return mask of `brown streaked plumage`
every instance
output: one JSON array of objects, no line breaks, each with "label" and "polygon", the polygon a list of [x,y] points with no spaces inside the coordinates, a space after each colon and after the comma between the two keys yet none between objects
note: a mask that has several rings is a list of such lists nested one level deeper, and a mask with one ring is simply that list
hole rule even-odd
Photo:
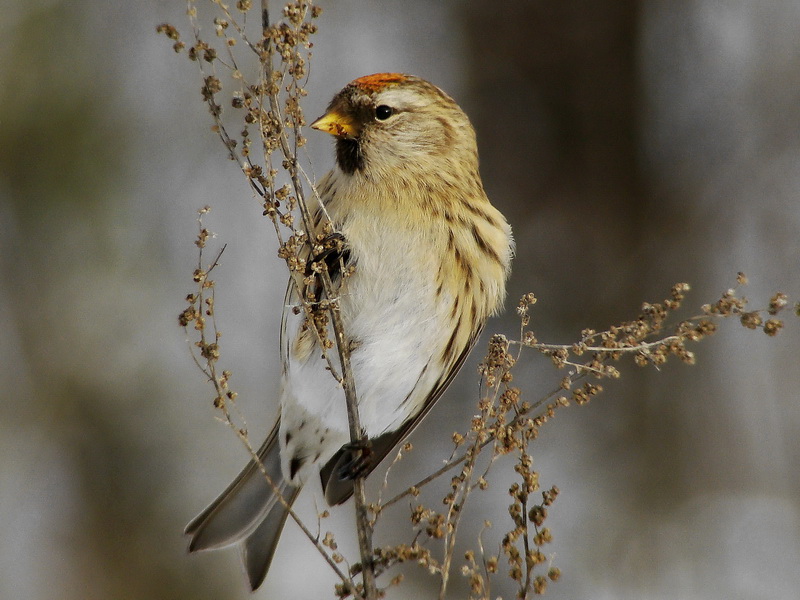
[{"label": "brown streaked plumage", "polygon": [[[478,337],[488,317],[501,309],[513,246],[510,229],[502,215],[489,203],[481,184],[474,130],[465,114],[449,96],[431,83],[410,75],[383,73],[355,79],[333,98],[324,116],[311,125],[336,137],[336,167],[320,181],[317,189],[336,230],[345,238],[342,252],[324,258],[338,269],[356,267],[348,277],[335,277],[344,330],[351,341],[351,359],[362,425],[373,445],[369,473],[425,416],[455,376]],[[350,441],[343,390],[325,368],[312,327],[301,313],[295,316],[292,306],[297,304],[297,293],[290,284],[283,319],[281,340],[284,368],[280,399],[282,416],[258,454],[268,473],[291,505],[306,479],[318,471],[329,504],[343,503],[352,493],[351,452],[343,446]],[[252,461],[231,486],[187,527],[193,551],[241,543],[250,584],[254,590],[265,578],[287,514]]]}]

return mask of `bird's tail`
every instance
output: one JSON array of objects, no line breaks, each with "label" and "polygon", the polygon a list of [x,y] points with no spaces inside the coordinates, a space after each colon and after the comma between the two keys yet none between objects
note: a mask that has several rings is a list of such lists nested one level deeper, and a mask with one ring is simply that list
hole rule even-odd
[{"label": "bird's tail", "polygon": [[[215,549],[237,543],[242,543],[243,560],[252,589],[256,589],[264,581],[289,511],[279,500],[272,487],[268,484],[260,465],[253,459],[221,495],[187,525],[185,533],[191,536],[189,552]],[[279,421],[257,453],[260,463],[289,506],[293,503],[301,488],[288,484],[282,474],[278,439]]]}]

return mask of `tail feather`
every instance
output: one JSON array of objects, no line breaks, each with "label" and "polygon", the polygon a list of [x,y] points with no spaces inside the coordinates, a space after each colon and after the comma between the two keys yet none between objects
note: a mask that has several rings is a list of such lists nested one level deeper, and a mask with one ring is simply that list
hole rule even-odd
[{"label": "tail feather", "polygon": [[[219,548],[243,541],[253,536],[266,539],[263,533],[272,530],[275,539],[268,557],[270,560],[286,517],[283,505],[278,501],[273,489],[267,482],[258,463],[253,459],[221,495],[187,525],[185,533],[192,536],[189,547],[190,552]],[[257,453],[259,459],[268,475],[287,501],[291,503],[300,489],[290,485],[284,480],[281,468],[278,439],[279,422],[273,429]]]},{"label": "tail feather", "polygon": [[[281,532],[289,513],[282,503],[276,502],[258,527],[247,537],[242,545],[242,558],[252,591],[256,590],[263,582],[269,569],[280,538]],[[284,497],[285,501],[291,506],[299,493],[301,487],[292,487]]]}]

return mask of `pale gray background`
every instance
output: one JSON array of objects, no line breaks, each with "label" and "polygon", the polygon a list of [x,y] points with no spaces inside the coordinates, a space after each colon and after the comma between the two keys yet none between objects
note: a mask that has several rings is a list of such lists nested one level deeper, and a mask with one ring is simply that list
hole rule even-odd
[{"label": "pale gray background", "polygon": [[[164,20],[188,34],[183,2],[32,1],[4,7],[0,28],[0,351],[0,599],[248,598],[235,551],[187,557],[181,527],[236,474],[246,457],[229,430],[214,421],[209,392],[189,356],[176,316],[192,286],[196,208],[214,206],[206,223],[228,247],[216,278],[224,360],[256,438],[268,427],[275,411],[278,319],[285,284],[269,225],[210,128],[196,68],[153,31]],[[487,328],[512,334],[515,298],[532,289],[540,299],[532,321],[541,339],[570,342],[584,326],[598,328],[635,314],[641,300],[659,300],[677,280],[694,284],[689,303],[697,307],[731,285],[738,269],[752,278],[747,294],[762,305],[776,288],[800,296],[800,4],[789,1],[533,1],[512,9],[493,2],[328,1],[316,39],[307,115],[318,116],[333,93],[354,77],[383,70],[411,72],[435,81],[459,100],[477,126],[486,189],[516,229],[518,251],[506,315]],[[792,320],[776,341],[729,323],[716,338],[697,347],[698,366],[671,365],[659,372],[631,369],[595,403],[561,412],[532,447],[543,484],[563,490],[548,522],[556,538],[549,550],[564,573],[549,597],[569,599],[792,599],[800,588],[800,383],[798,322]],[[417,450],[395,474],[398,487],[431,467],[413,462],[446,455],[449,432],[466,426],[475,398],[475,357],[414,439]],[[290,524],[260,598],[332,597],[327,569]],[[473,537],[484,517],[496,522],[487,542],[495,545],[505,525],[509,463],[500,463],[492,480],[494,491],[475,497],[463,534]],[[516,379],[532,400],[553,387],[556,377],[546,360],[530,355]],[[309,152],[319,176],[331,165],[331,139],[310,131]],[[351,505],[336,510],[332,521],[343,551],[353,552]],[[430,578],[409,566],[407,583],[393,597],[429,597]],[[394,540],[403,510],[378,533],[379,541]],[[300,500],[302,514],[313,515],[316,489]],[[466,597],[458,575],[451,597]],[[513,598],[513,589],[500,585],[493,593]]]}]

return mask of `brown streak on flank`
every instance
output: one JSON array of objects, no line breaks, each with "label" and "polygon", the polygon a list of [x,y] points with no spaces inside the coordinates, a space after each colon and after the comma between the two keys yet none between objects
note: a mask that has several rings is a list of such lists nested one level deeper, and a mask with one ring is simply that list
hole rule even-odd
[{"label": "brown streak on flank", "polygon": [[458,335],[459,331],[459,327],[455,327],[442,354],[442,360],[444,364],[449,365],[451,361],[456,339]]},{"label": "brown streak on flank", "polygon": [[436,297],[438,298],[440,297],[442,292],[443,286],[442,282],[440,281],[437,288],[436,293]]},{"label": "brown streak on flank", "polygon": [[460,269],[464,276],[465,292],[469,293],[471,287],[470,282],[473,276],[473,272],[470,266],[465,259],[458,247],[454,245],[452,249],[454,258],[457,266]]},{"label": "brown streak on flank", "polygon": [[470,313],[471,319],[470,323],[471,323],[473,327],[477,327],[477,306],[475,302],[471,303]]},{"label": "brown streak on flank", "polygon": [[464,276],[464,293],[469,294],[472,290],[472,272],[469,267],[457,246],[453,246],[453,256],[456,260],[456,267],[461,270],[461,272]]},{"label": "brown streak on flank", "polygon": [[[482,190],[482,182],[479,173],[474,170],[471,174],[471,180],[472,184]],[[474,155],[477,159],[477,149],[473,149]]]},{"label": "brown streak on flank", "polygon": [[471,230],[476,243],[482,252],[499,264],[502,261],[496,251],[487,243],[478,230],[477,226],[473,222]]},{"label": "brown streak on flank", "polygon": [[459,305],[460,298],[456,294],[451,312],[451,318],[455,318],[457,314]]},{"label": "brown streak on flank", "polygon": [[456,257],[456,261],[460,263],[460,253],[456,247],[455,249],[454,240],[454,234],[452,229],[448,229],[448,241],[447,246],[448,250],[453,251]]},{"label": "brown streak on flank", "polygon": [[471,203],[467,201],[463,201],[461,205],[467,210],[476,216],[481,218],[493,227],[498,228],[501,226],[490,215],[486,213],[478,206],[476,206]]},{"label": "brown streak on flank", "polygon": [[450,239],[449,240],[450,243],[448,247],[452,249],[454,258],[456,263],[456,266],[465,271],[466,266],[464,263],[463,258],[460,251],[458,247],[454,246],[452,243],[454,236],[452,230],[450,230],[449,235]]},{"label": "brown streak on flank", "polygon": [[428,364],[423,366],[416,382],[405,398],[401,403],[401,407],[403,407],[407,404],[420,382],[427,369]]}]

